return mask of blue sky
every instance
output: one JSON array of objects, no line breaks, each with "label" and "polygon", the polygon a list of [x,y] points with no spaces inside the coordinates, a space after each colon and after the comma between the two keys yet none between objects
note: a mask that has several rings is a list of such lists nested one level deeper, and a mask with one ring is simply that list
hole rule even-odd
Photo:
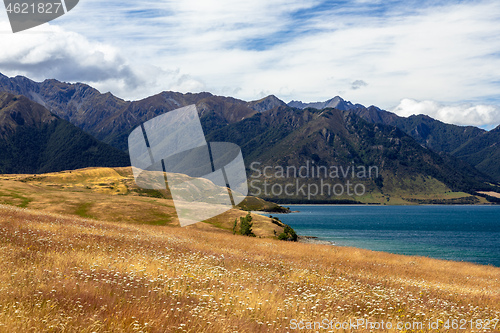
[{"label": "blue sky", "polygon": [[0,72],[11,76],[21,74],[36,80],[51,78],[72,82],[87,82],[103,92],[109,91],[125,99],[138,99],[166,90],[185,92],[207,91],[220,95],[227,95],[246,100],[254,100],[272,94],[284,100],[323,101],[338,95],[355,103],[377,106],[406,116],[420,112],[450,123],[481,126],[490,128],[500,123],[500,1],[387,1],[369,0],[345,1],[277,0],[231,1],[227,0],[141,1],[122,1],[82,0],[73,10],[59,19],[22,33],[12,34],[4,10],[0,15],[1,44],[10,46],[0,50]]}]

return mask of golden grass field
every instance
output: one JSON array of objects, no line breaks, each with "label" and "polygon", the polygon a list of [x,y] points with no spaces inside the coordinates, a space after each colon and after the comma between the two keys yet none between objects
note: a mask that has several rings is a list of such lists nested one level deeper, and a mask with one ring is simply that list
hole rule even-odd
[{"label": "golden grass field", "polygon": [[[28,208],[50,212],[116,222],[170,226],[178,226],[179,224],[172,199],[168,191],[144,190],[137,187],[130,168],[92,168],[37,175],[0,175],[0,204],[8,204],[23,208]],[[202,222],[204,228],[217,228],[231,232],[235,218],[246,216],[247,212],[235,208],[221,215]],[[279,234],[283,231],[283,227],[272,223],[270,218],[259,215],[254,215],[254,233],[260,237],[274,237],[274,230]],[[249,198],[242,203],[255,210],[277,206],[257,198]]]},{"label": "golden grass field", "polygon": [[[265,237],[270,226],[277,226],[262,219],[261,238],[233,235],[226,229],[242,211],[234,210],[210,223],[200,223],[183,228],[175,227],[174,218],[164,224],[141,221],[137,216],[142,213],[147,221],[150,216],[137,204],[138,213],[120,211],[140,199],[154,208],[156,203],[164,202],[166,213],[170,209],[168,200],[132,194],[126,195],[99,193],[86,173],[85,179],[75,180],[38,180],[26,180],[26,176],[9,176],[0,181],[0,190],[3,200],[14,200],[8,205],[0,205],[0,332],[338,332],[500,332],[500,323],[494,329],[495,319],[500,319],[500,268],[325,245],[285,242]],[[292,321],[321,321],[325,319],[336,322],[363,320],[390,322],[394,328],[381,330],[367,328],[318,330],[292,329]],[[80,215],[75,209],[81,202],[93,202],[85,212]],[[398,323],[411,323],[411,329],[397,329]],[[428,329],[428,323],[439,323],[437,331]],[[84,193],[76,199],[63,194],[67,193]],[[453,320],[465,329],[453,329]],[[94,205],[108,211],[100,213]],[[489,331],[481,327],[489,322]]]}]

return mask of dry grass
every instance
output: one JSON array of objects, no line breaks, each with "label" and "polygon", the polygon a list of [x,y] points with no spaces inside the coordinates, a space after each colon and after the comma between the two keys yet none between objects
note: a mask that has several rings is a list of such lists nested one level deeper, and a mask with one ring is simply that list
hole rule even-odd
[{"label": "dry grass", "polygon": [[[0,332],[291,332],[290,319],[319,321],[323,319],[342,320],[365,318],[388,321],[422,321],[456,319],[488,319],[500,317],[500,268],[321,245],[291,243],[232,235],[200,223],[186,228],[106,222],[28,210],[0,205],[0,245],[2,255],[0,261]],[[440,329],[451,333],[455,330]]]},{"label": "dry grass", "polygon": [[[179,226],[174,204],[168,191],[145,191],[137,187],[134,181],[130,167],[127,168],[92,168],[37,175],[0,175],[0,204],[6,204],[48,212],[116,222],[170,226]],[[231,232],[235,218],[246,216],[246,212],[237,209],[233,209],[221,215],[206,220],[207,228],[219,228]],[[274,230],[279,235],[284,229],[272,223],[268,217],[254,215],[254,233],[260,237],[274,237]],[[262,200],[253,199],[253,207],[271,205]]]},{"label": "dry grass", "polygon": [[479,191],[478,193],[484,194],[492,197],[499,198],[500,198],[500,193],[489,191],[488,192],[484,191]]}]

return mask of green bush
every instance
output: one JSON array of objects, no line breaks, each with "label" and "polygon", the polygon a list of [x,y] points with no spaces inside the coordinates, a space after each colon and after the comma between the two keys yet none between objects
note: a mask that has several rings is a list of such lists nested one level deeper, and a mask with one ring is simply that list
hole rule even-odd
[{"label": "green bush", "polygon": [[290,226],[286,225],[285,226],[284,230],[278,237],[279,240],[292,241],[296,242],[298,239],[298,237],[295,231]]},{"label": "green bush", "polygon": [[[240,217],[240,223],[239,234],[246,236],[255,237],[256,237],[252,230],[253,225],[252,218],[252,217],[249,212],[245,217]],[[237,230],[237,220],[236,218],[233,227],[233,234],[236,234]]]}]

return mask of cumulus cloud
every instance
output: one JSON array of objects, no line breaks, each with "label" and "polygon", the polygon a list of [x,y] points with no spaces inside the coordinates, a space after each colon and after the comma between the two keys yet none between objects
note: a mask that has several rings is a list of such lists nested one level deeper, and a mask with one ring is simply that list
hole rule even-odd
[{"label": "cumulus cloud", "polygon": [[403,99],[397,107],[392,111],[396,114],[407,117],[413,115],[425,114],[442,121],[446,123],[450,123],[460,125],[473,125],[478,126],[493,127],[500,124],[500,107],[495,105],[475,105],[468,103],[469,104],[451,105],[445,105],[432,101],[418,101],[411,99]]},{"label": "cumulus cloud", "polygon": [[[91,41],[77,33],[66,31],[59,27],[46,25],[41,33],[40,28],[36,28],[32,31],[24,33],[2,35],[2,43],[9,47],[3,47],[0,53],[0,69],[7,74],[25,74],[33,78],[56,78],[66,81],[78,81],[97,82],[111,80],[117,80],[130,89],[137,87],[141,82],[132,68],[116,49],[105,44]],[[5,26],[6,22],[4,20],[1,25]]]},{"label": "cumulus cloud", "polygon": [[[24,75],[34,80],[43,80],[49,78],[54,78],[62,81],[87,83],[104,92],[110,91],[119,96],[128,99],[137,99],[163,90],[166,84],[174,90],[186,91],[203,89],[203,83],[182,72],[178,67],[167,70],[149,63],[135,63],[127,58],[123,50],[110,44],[91,40],[82,34],[70,31],[58,26],[47,24],[18,34],[6,33],[2,35],[2,43],[9,46],[1,49],[0,54],[0,72],[9,76]],[[0,30],[10,29],[6,20],[0,20]]]},{"label": "cumulus cloud", "polygon": [[[118,15],[125,24],[101,27],[84,33],[99,36],[104,31],[112,31],[113,42],[126,51],[130,59],[139,59],[156,65],[168,71],[176,68],[196,81],[205,83],[199,86],[215,93],[222,93],[232,86],[239,88],[236,97],[249,100],[259,98],[262,91],[270,92],[285,100],[293,99],[307,101],[325,100],[343,92],[342,97],[357,103],[389,108],[408,95],[421,100],[427,99],[454,102],[498,98],[500,67],[500,3],[488,0],[460,3],[449,0],[436,7],[424,1],[420,7],[398,6],[396,1],[390,1],[390,6],[380,8],[372,6],[386,6],[384,2],[370,1],[351,6],[347,4],[315,7],[322,2],[295,0],[290,7],[282,0],[271,1],[257,0],[250,3],[223,1],[219,3],[191,0],[185,2],[165,1],[143,5],[163,15],[152,17],[128,17],[125,8],[142,4],[135,2],[117,9]],[[100,17],[93,8],[100,8],[94,0],[89,0],[89,5],[82,7],[95,17]],[[83,22],[77,27],[82,34],[87,27]],[[371,85],[355,84],[360,77]],[[164,88],[172,87],[171,83],[164,81]],[[70,26],[76,28],[73,19]]]}]

